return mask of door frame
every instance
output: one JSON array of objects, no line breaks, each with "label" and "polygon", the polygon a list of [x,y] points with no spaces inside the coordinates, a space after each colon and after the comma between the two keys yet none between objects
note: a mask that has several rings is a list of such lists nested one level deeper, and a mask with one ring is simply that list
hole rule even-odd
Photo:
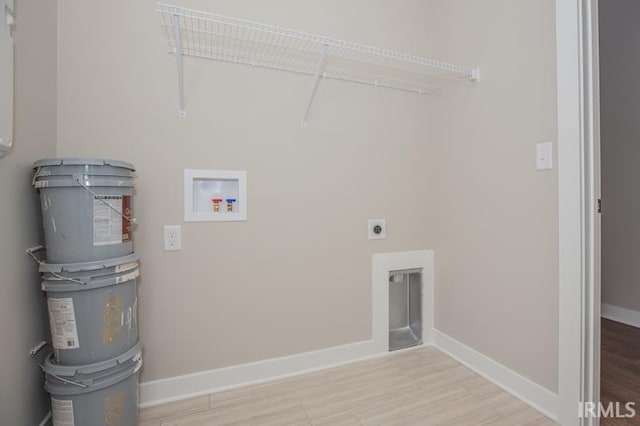
[{"label": "door frame", "polygon": [[556,0],[556,23],[558,123],[559,219],[559,334],[558,392],[559,398],[558,417],[562,425],[598,425],[598,419],[582,419],[579,415],[580,402],[599,402],[600,270],[600,231],[597,201],[600,197],[599,176],[599,130],[597,0]]}]

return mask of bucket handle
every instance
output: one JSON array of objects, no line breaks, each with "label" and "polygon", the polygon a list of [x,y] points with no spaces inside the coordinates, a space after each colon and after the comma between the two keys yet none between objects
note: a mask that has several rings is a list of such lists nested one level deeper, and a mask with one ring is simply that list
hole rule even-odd
[{"label": "bucket handle", "polygon": [[41,251],[45,250],[43,246],[35,246],[37,247],[27,248],[26,252],[37,264],[49,273],[59,280],[68,281],[73,282],[78,284],[87,285],[87,282],[72,278],[63,276],[55,272],[50,270],[46,264],[35,255],[35,253]]},{"label": "bucket handle", "polygon": [[37,168],[32,180],[32,186],[34,186],[35,187],[37,179],[40,177],[45,177],[50,175],[51,173],[47,170],[44,168],[38,167],[40,168]]},{"label": "bucket handle", "polygon": [[99,200],[131,224],[136,224],[137,222],[136,218],[131,218],[125,215],[125,214],[114,207],[109,203],[103,200],[100,196],[95,193],[84,184],[81,182],[80,178],[76,177],[76,182],[91,194],[94,198]]},{"label": "bucket handle", "polygon": [[65,383],[87,389],[88,385],[71,381],[63,378],[57,375],[51,373],[47,373],[41,361],[37,357],[37,355],[41,350],[50,345],[47,341],[42,341],[38,344],[29,351],[30,356],[43,372]]}]

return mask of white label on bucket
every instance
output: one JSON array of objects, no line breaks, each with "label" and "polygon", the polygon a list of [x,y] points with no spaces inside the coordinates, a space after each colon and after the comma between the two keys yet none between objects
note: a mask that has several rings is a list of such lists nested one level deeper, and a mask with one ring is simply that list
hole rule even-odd
[{"label": "white label on bucket", "polygon": [[115,272],[118,273],[126,271],[133,269],[138,266],[138,263],[136,262],[129,262],[131,263],[120,264],[122,265],[117,265],[115,268]]},{"label": "white label on bucket", "polygon": [[51,404],[52,418],[54,426],[74,426],[73,403],[71,400],[59,400],[51,397]]},{"label": "white label on bucket", "polygon": [[139,271],[137,268],[135,271],[125,274],[121,275],[123,276],[116,277],[116,284],[119,284],[125,282],[130,281],[139,277]]},{"label": "white label on bucket", "polygon": [[93,221],[94,246],[117,244],[123,243],[122,236],[122,231],[123,227],[121,214],[122,208],[122,196],[94,196]]},{"label": "white label on bucket", "polygon": [[50,298],[47,300],[48,304],[49,316],[52,339],[53,347],[57,349],[75,349],[80,347],[78,339],[74,307],[72,298]]},{"label": "white label on bucket", "polygon": [[36,181],[34,187],[36,188],[34,189],[44,188],[48,187],[48,181]]}]

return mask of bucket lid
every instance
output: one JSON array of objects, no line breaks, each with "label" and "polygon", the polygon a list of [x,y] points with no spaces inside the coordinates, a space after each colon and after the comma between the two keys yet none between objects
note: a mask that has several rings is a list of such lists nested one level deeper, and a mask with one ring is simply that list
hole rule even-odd
[{"label": "bucket lid", "polygon": [[134,166],[130,163],[118,160],[91,158],[52,158],[48,159],[43,159],[35,162],[32,167],[36,168],[46,166],[82,165],[105,166],[109,166],[125,168],[130,170],[135,171]]},{"label": "bucket lid", "polygon": [[131,254],[126,256],[95,261],[78,263],[52,264],[43,262],[39,268],[39,272],[43,273],[50,272],[60,273],[67,272],[77,272],[94,271],[123,265],[134,262],[138,262],[139,258],[138,254]]},{"label": "bucket lid", "polygon": [[59,376],[72,381],[83,384],[90,385],[95,377],[91,376],[100,372],[104,372],[123,365],[130,361],[136,361],[142,357],[142,342],[139,340],[133,347],[123,354],[105,361],[97,362],[92,364],[78,365],[58,365],[53,357],[53,353],[49,354],[44,361],[43,369],[45,373],[55,376]]},{"label": "bucket lid", "polygon": [[142,366],[142,354],[138,347],[138,350],[131,356],[123,362],[98,371],[87,373],[78,373],[73,376],[65,376],[48,371],[47,368],[51,369],[47,365],[52,355],[49,356],[45,362],[45,389],[50,393],[54,395],[74,395],[83,394],[99,390],[116,384],[123,381],[136,374]]},{"label": "bucket lid", "polygon": [[133,254],[124,257],[105,260],[73,264],[51,264],[41,263],[39,269],[42,274],[42,290],[48,292],[73,292],[91,290],[114,285],[121,285],[132,282],[139,277],[138,255]]}]

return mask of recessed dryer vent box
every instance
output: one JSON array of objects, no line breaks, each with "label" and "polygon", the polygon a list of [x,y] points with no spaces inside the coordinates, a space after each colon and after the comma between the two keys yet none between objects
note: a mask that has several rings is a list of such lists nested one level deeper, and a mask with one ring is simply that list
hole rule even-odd
[{"label": "recessed dryer vent box", "polygon": [[212,170],[200,170],[186,169],[184,175],[184,220],[188,222],[209,221],[247,221],[247,185],[246,171]]},{"label": "recessed dryer vent box", "polygon": [[422,269],[410,269],[390,272],[389,279],[389,351],[420,345],[423,343],[422,336],[423,315],[422,310]]}]

